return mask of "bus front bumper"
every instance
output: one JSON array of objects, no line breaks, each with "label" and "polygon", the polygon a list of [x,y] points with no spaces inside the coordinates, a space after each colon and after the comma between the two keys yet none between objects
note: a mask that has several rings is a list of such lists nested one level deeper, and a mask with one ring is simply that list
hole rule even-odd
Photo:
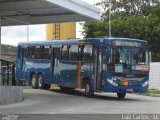
[{"label": "bus front bumper", "polygon": [[146,87],[138,86],[115,86],[108,84],[105,86],[105,91],[107,92],[122,93],[147,93],[148,89],[148,85],[144,86]]}]

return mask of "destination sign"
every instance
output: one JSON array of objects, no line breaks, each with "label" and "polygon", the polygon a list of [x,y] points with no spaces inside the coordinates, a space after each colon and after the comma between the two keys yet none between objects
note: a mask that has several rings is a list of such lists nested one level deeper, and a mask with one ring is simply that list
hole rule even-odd
[{"label": "destination sign", "polygon": [[124,41],[116,40],[118,41],[113,41],[113,46],[123,46],[136,47],[140,47],[141,45],[142,44],[138,42],[128,41]]}]

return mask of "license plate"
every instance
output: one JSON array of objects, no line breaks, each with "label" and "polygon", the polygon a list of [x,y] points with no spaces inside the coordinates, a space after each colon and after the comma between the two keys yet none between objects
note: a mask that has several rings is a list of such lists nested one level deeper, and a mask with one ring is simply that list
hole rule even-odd
[{"label": "license plate", "polygon": [[133,92],[133,89],[126,89],[126,92]]}]

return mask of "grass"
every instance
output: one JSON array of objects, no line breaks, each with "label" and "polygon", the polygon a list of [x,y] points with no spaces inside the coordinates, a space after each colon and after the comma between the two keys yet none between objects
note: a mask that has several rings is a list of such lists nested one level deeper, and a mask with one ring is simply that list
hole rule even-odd
[{"label": "grass", "polygon": [[160,94],[160,91],[155,89],[150,89],[149,88],[148,93],[156,94]]}]

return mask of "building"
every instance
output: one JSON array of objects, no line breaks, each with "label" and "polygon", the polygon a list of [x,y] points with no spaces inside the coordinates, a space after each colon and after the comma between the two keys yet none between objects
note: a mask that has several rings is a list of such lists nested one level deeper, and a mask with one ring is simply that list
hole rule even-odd
[{"label": "building", "polygon": [[76,38],[76,23],[74,22],[70,23],[64,23],[58,24],[60,23],[52,24],[48,24],[46,30],[47,28],[46,32],[47,32],[46,34],[47,40],[59,40],[71,38]]},{"label": "building", "polygon": [[159,74],[160,76],[160,62],[153,62],[151,63],[150,64],[150,68],[149,81],[149,89],[153,89],[160,90],[160,79]]},{"label": "building", "polygon": [[1,58],[5,60],[12,61],[10,62],[15,62],[16,56],[16,48],[18,47],[9,45],[2,44],[1,49],[2,54],[1,52]]}]

